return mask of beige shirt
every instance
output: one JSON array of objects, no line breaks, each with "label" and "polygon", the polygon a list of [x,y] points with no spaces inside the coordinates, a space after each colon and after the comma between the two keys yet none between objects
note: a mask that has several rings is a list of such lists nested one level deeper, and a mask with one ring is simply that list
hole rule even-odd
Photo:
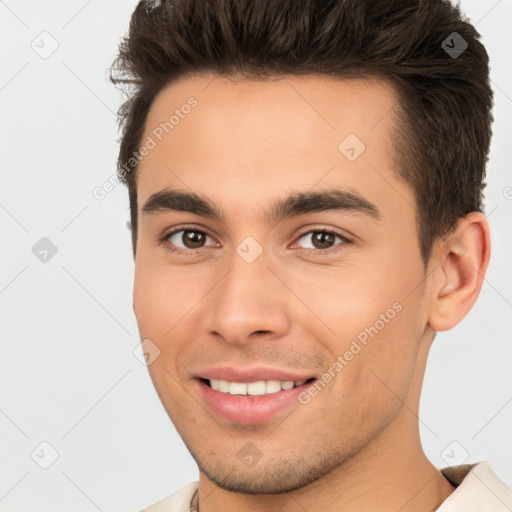
[{"label": "beige shirt", "polygon": [[[442,504],[435,512],[512,512],[512,492],[496,475],[487,460],[476,464],[469,464],[441,469],[442,473],[456,489]],[[187,483],[172,495],[157,502],[140,512],[188,512],[191,505],[191,501],[198,485],[198,481]]]}]

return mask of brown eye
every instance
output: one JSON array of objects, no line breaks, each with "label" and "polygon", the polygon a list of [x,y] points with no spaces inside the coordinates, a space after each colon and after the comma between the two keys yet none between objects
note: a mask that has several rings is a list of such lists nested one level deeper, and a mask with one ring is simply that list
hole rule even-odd
[{"label": "brown eye", "polygon": [[335,240],[335,236],[333,234],[324,232],[315,232],[312,237],[312,242],[315,247],[319,249],[325,249],[330,247]]},{"label": "brown eye", "polygon": [[332,248],[335,243],[336,237],[343,241],[347,240],[339,234],[323,230],[318,230],[316,231],[310,231],[302,235],[299,239],[306,238],[310,238],[310,246],[304,248],[310,249],[314,249],[323,250]]},{"label": "brown eye", "polygon": [[165,238],[169,243],[178,248],[185,249],[191,249],[189,250],[198,249],[204,247],[207,239],[210,238],[207,234],[199,230],[193,229],[182,229],[173,232],[166,236]]}]

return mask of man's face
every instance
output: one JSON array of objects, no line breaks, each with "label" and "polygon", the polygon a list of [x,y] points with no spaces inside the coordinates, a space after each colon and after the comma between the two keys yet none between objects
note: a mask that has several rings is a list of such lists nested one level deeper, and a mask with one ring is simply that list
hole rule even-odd
[{"label": "man's face", "polygon": [[[142,340],[149,339],[161,352],[148,368],[162,403],[202,471],[219,486],[248,493],[288,491],[311,482],[360,453],[404,435],[413,415],[404,416],[404,403],[417,395],[425,357],[419,346],[427,346],[433,334],[428,329],[428,293],[417,235],[414,192],[397,177],[391,137],[396,99],[390,86],[378,80],[337,80],[324,77],[291,77],[267,83],[202,75],[172,83],[156,97],[148,116],[142,143],[151,138],[156,144],[140,162],[137,188],[139,209],[134,294],[134,307]],[[270,218],[273,205],[293,195],[319,193],[338,189],[339,208],[320,210],[327,202],[305,201],[301,209],[281,208],[281,217]],[[155,200],[155,194],[165,190],[199,195],[221,214],[220,219],[205,215],[205,209],[193,212],[186,201]],[[192,96],[197,103],[193,108],[182,108]],[[174,113],[173,128],[161,128]],[[252,385],[213,382],[214,390],[209,379]]]}]

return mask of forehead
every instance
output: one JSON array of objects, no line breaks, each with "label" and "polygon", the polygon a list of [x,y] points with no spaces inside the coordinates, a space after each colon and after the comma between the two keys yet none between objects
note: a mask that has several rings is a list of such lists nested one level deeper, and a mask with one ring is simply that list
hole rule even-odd
[{"label": "forehead", "polygon": [[[198,142],[206,142],[198,137],[205,134],[209,135],[208,139],[215,135],[234,136],[239,128],[247,128],[249,123],[254,127],[251,135],[255,143],[264,140],[279,139],[282,144],[286,136],[309,137],[315,145],[320,138],[337,139],[345,133],[357,133],[361,139],[369,139],[377,124],[382,126],[375,134],[384,134],[389,126],[389,122],[380,123],[392,112],[398,101],[391,83],[375,78],[335,78],[318,75],[287,75],[264,80],[222,77],[205,74],[182,78],[164,87],[154,99],[147,117],[145,129],[146,134],[150,134],[154,128],[169,121],[174,111],[179,115],[181,110],[192,111],[172,121],[172,134],[177,136],[179,132],[187,132],[187,126],[193,123],[193,129]],[[192,98],[198,105],[191,110],[186,107]],[[183,122],[188,117],[193,121]]]},{"label": "forehead", "polygon": [[[370,195],[382,193],[385,180],[397,181],[392,145],[392,131],[395,119],[393,109],[399,104],[394,89],[388,82],[377,79],[342,79],[315,75],[301,76],[284,76],[271,80],[232,79],[205,74],[183,78],[165,87],[155,98],[147,116],[142,143],[151,139],[156,143],[139,164],[138,179],[139,208],[153,194],[169,186],[206,193],[217,205],[228,199],[242,208],[248,197],[275,199],[288,189],[309,190],[317,183],[327,186],[343,184],[346,189],[366,190]],[[403,187],[402,183],[394,183],[394,187]]]}]

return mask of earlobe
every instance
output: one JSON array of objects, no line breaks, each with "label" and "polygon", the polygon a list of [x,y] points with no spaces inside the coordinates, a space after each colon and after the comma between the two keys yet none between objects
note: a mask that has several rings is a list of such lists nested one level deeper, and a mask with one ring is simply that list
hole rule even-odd
[{"label": "earlobe", "polygon": [[429,325],[436,331],[445,331],[451,329],[463,319],[474,305],[480,292],[490,257],[490,236],[488,223],[483,214],[479,212],[472,212],[460,220],[455,230],[441,245],[439,249],[437,266],[435,270],[436,276],[434,289],[432,294],[433,300],[429,318]]}]

